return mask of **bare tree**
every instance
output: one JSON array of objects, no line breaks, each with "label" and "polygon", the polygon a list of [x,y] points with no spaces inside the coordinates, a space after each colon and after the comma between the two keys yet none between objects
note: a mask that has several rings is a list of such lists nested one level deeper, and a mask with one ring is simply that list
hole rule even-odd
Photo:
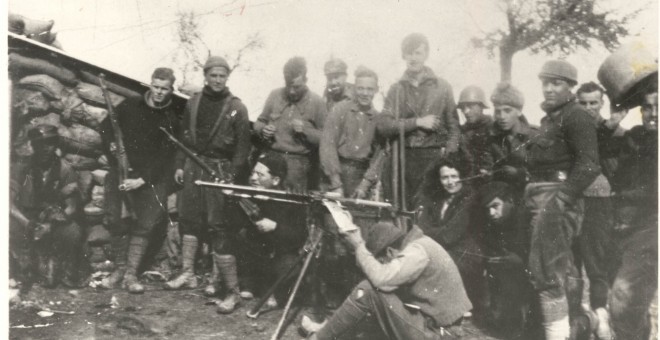
[{"label": "bare tree", "polygon": [[[211,54],[211,49],[203,38],[200,28],[200,17],[196,12],[177,12],[177,41],[179,48],[173,58],[177,64],[181,65],[181,70],[183,74],[182,88],[186,87],[189,82],[189,75],[197,72],[203,68],[204,63]],[[231,72],[240,67],[247,71],[251,70],[249,66],[242,64],[245,56],[251,52],[258,50],[264,47],[262,35],[258,32],[247,37],[244,44],[233,54],[226,54],[222,56],[227,59],[231,66]]]},{"label": "bare tree", "polygon": [[621,38],[628,35],[627,25],[642,10],[640,8],[623,15],[616,15],[613,10],[605,11],[599,9],[598,4],[599,0],[499,0],[498,8],[506,15],[507,27],[486,33],[479,37],[472,38],[473,47],[486,49],[490,57],[494,57],[495,51],[499,51],[499,57],[501,76],[501,81],[511,81],[513,57],[518,51],[529,50],[534,54],[541,53],[551,54],[559,52],[563,55],[575,52],[578,48],[591,49],[593,42],[600,43],[609,50],[615,49],[619,44]]}]

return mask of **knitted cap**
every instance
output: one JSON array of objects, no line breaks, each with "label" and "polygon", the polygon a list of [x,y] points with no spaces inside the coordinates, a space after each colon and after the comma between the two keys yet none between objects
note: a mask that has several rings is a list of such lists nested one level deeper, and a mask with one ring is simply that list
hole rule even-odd
[{"label": "knitted cap", "polygon": [[27,135],[30,141],[34,141],[55,140],[59,137],[58,130],[56,126],[45,124],[40,124],[28,130]]},{"label": "knitted cap", "polygon": [[391,245],[404,236],[406,233],[391,223],[385,222],[380,222],[373,225],[368,229],[366,236],[365,234],[366,247],[372,254],[377,255]]},{"label": "knitted cap", "polygon": [[578,75],[576,67],[569,63],[565,61],[561,60],[550,60],[545,63],[542,68],[539,74],[539,78],[557,78],[571,82],[574,84],[578,84],[577,75]]},{"label": "knitted cap", "polygon": [[493,92],[491,96],[491,100],[494,105],[508,105],[516,108],[522,110],[525,101],[524,96],[519,90],[509,83],[505,82],[503,83],[499,83],[496,88]]},{"label": "knitted cap", "polygon": [[219,56],[210,56],[207,60],[203,68],[204,72],[207,72],[210,68],[217,67],[223,67],[228,71],[230,71],[230,67],[225,59]]},{"label": "knitted cap", "polygon": [[283,180],[286,178],[287,172],[287,164],[285,158],[281,154],[272,152],[268,152],[263,154],[259,157],[258,162],[262,164],[268,168],[272,176],[276,176]]},{"label": "knitted cap", "polygon": [[324,72],[326,75],[331,74],[346,74],[347,72],[347,66],[346,64],[343,60],[335,58],[326,62],[324,66]]}]

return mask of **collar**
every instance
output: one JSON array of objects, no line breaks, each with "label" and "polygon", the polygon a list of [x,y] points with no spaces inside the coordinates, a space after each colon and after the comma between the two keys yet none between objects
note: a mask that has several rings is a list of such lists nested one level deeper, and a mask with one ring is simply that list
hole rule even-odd
[{"label": "collar", "polygon": [[[425,82],[430,81],[437,82],[437,77],[434,73],[428,66],[424,66],[420,73],[419,81],[418,86],[425,83]],[[407,72],[405,72],[399,82],[406,82],[412,85],[416,82],[416,77],[414,77]]]},{"label": "collar", "polygon": [[352,99],[350,103],[350,111],[355,112],[362,112],[368,115],[369,116],[373,116],[377,114],[377,112],[373,107],[373,105],[366,111],[360,109],[359,105],[356,101],[356,99]]},{"label": "collar", "polygon": [[552,105],[549,104],[544,101],[541,105],[542,110],[551,118],[554,118],[558,116],[562,108],[571,103],[575,102],[576,98],[575,94],[571,94],[564,102]]},{"label": "collar", "polygon": [[203,96],[208,98],[214,101],[217,101],[222,100],[226,98],[230,95],[230,92],[228,87],[224,87],[223,91],[217,92],[213,91],[209,86],[205,86],[202,91]]},{"label": "collar", "polygon": [[503,131],[498,128],[497,124],[493,124],[493,127],[491,131],[491,136],[497,136],[504,137],[508,135],[512,135],[520,139],[524,139],[529,137],[532,133],[532,129],[526,119],[521,119],[525,116],[521,116],[519,120],[519,124],[509,131]]},{"label": "collar", "polygon": [[160,105],[156,105],[153,101],[151,97],[151,91],[149,90],[143,96],[145,104],[149,107],[153,109],[157,109],[158,110],[163,109],[169,106],[172,102],[171,95],[168,99],[164,104]]}]

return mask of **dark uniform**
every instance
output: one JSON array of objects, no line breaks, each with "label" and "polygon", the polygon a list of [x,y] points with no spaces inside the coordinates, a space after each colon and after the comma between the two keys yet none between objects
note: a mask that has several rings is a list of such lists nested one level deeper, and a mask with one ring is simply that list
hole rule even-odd
[{"label": "dark uniform", "polygon": [[[180,133],[180,122],[177,110],[170,100],[158,106],[149,104],[148,92],[142,99],[126,99],[115,109],[122,134],[124,146],[130,167],[128,177],[132,179],[143,178],[144,184],[137,189],[124,192],[119,191],[119,172],[117,159],[111,150],[116,146],[112,124],[109,117],[101,123],[100,131],[110,165],[110,169],[104,181],[106,225],[112,236],[112,244],[115,252],[118,276],[124,276],[124,283],[132,292],[139,293],[145,290],[133,280],[145,254],[150,240],[163,240],[166,232],[167,214],[167,196],[173,189],[174,164],[176,148],[159,128],[164,128],[174,135]],[[104,282],[101,287],[110,289],[119,281],[120,277],[113,277]],[[134,219],[122,221],[122,209],[123,202]],[[125,269],[126,275],[120,273]]]}]

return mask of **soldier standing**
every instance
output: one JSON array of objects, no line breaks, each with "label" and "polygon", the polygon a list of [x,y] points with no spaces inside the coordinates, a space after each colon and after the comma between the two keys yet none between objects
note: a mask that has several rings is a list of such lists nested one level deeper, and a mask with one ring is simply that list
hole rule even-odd
[{"label": "soldier standing", "polygon": [[326,103],[327,112],[331,112],[335,105],[343,101],[350,101],[354,96],[354,86],[346,81],[347,79],[347,65],[342,59],[333,58],[325,63],[324,67],[324,71],[327,81],[324,96]]},{"label": "soldier standing", "polygon": [[[429,41],[423,34],[414,33],[405,37],[402,42],[401,51],[407,67],[401,79],[389,88],[382,113],[377,119],[377,132],[386,138],[397,139],[402,125],[405,136],[405,167],[401,167],[406,175],[402,180],[406,190],[406,197],[402,197],[407,207],[412,207],[413,199],[427,166],[435,160],[451,153],[458,151],[460,135],[460,129],[452,89],[448,82],[436,75],[425,63],[429,56]],[[393,191],[400,188],[391,188],[389,181],[383,181],[387,199],[393,197]],[[393,157],[394,162],[399,157]]]},{"label": "soldier standing", "polygon": [[[532,282],[539,296],[545,336],[549,340],[565,340],[570,334],[569,311],[569,300],[574,289],[576,294],[581,294],[579,273],[575,265],[572,251],[573,241],[579,233],[583,209],[582,193],[600,173],[596,133],[593,122],[587,111],[578,104],[571,90],[577,83],[577,69],[567,62],[554,60],[544,64],[539,75],[545,100],[541,106],[547,115],[541,119],[540,135],[529,142],[527,168],[530,174],[530,182],[525,189],[525,203],[531,215],[531,244],[528,264],[532,277]],[[571,311],[581,308],[579,300],[572,299]]]},{"label": "soldier standing", "polygon": [[[208,231],[212,247],[213,269],[209,284],[204,293],[210,296],[216,294],[218,279],[222,280],[227,296],[218,306],[218,313],[231,313],[240,302],[235,253],[233,238],[236,232],[229,222],[223,194],[218,190],[200,187],[194,184],[196,180],[212,181],[210,174],[205,173],[203,169],[180,153],[177,159],[177,169],[174,178],[185,186],[179,196],[179,214],[183,237],[182,241],[183,271],[178,277],[166,283],[166,289],[197,288],[197,280],[194,272],[195,256],[200,235],[204,230]],[[250,148],[250,135],[247,109],[240,99],[234,96],[226,85],[231,69],[223,57],[211,56],[204,65],[205,86],[201,92],[195,94],[187,103],[182,124],[182,142],[197,153],[200,158],[212,169],[216,169],[222,180],[231,183],[245,172]]]},{"label": "soldier standing", "polygon": [[[305,60],[301,57],[295,57],[288,60],[284,67],[285,87],[277,89],[271,92],[267,99],[262,113],[254,124],[254,130],[261,138],[264,143],[268,145],[270,150],[283,154],[287,162],[287,177],[284,182],[284,187],[289,190],[302,191],[307,190],[308,182],[313,174],[312,168],[313,156],[318,147],[326,115],[325,102],[316,94],[311,92],[307,86],[307,69]],[[311,182],[315,182],[312,178]]]},{"label": "soldier standing", "polygon": [[[165,232],[163,225],[167,222],[167,212],[166,203],[173,170],[175,147],[159,129],[163,127],[172,133],[179,133],[179,119],[171,100],[175,78],[172,70],[168,68],[158,68],[153,72],[149,91],[142,98],[125,100],[116,109],[118,123],[124,138],[123,143],[130,166],[128,177],[119,183],[119,164],[116,157],[109,156],[110,168],[104,183],[105,190],[106,213],[108,217],[107,225],[112,236],[111,242],[116,258],[116,268],[112,274],[101,282],[100,288],[111,289],[121,282],[130,293],[139,294],[144,292],[144,286],[137,280],[137,270],[141,263],[154,230]],[[108,155],[117,147],[116,135],[108,116],[101,124],[101,133]],[[125,202],[127,210],[131,212],[136,221],[122,221],[122,202]]]},{"label": "soldier standing", "polygon": [[465,116],[466,122],[461,126],[462,140],[462,144],[467,147],[467,151],[472,155],[473,169],[485,169],[487,156],[486,155],[488,140],[492,126],[493,120],[491,116],[484,114],[484,109],[488,108],[485,97],[484,91],[478,86],[472,85],[463,89],[459,95],[458,108]]}]

